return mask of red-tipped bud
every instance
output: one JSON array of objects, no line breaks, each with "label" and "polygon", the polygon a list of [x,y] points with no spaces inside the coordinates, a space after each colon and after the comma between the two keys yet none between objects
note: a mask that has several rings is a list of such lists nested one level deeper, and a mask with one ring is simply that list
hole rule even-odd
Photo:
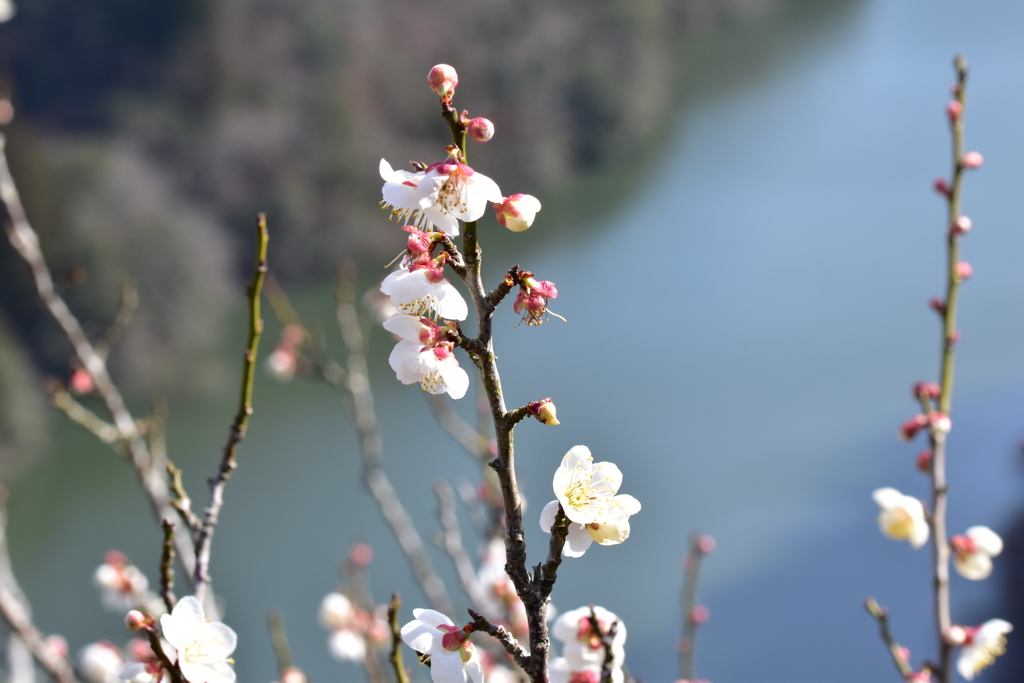
[{"label": "red-tipped bud", "polygon": [[351,548],[349,554],[349,558],[353,564],[362,567],[369,565],[372,561],[373,557],[373,550],[371,546],[365,543],[356,543]]},{"label": "red-tipped bud", "polygon": [[435,94],[443,98],[450,99],[458,83],[458,74],[452,66],[445,64],[437,64],[429,72],[427,78],[428,85]]},{"label": "red-tipped bud", "polygon": [[938,436],[944,436],[950,432],[951,428],[951,419],[946,414],[937,411],[929,413],[928,420],[933,435]]},{"label": "red-tipped bud", "polygon": [[958,281],[963,281],[969,279],[973,273],[973,269],[970,264],[964,261],[962,261],[957,263],[956,268],[956,273]]},{"label": "red-tipped bud", "polygon": [[944,314],[946,310],[945,302],[937,297],[932,297],[929,301],[929,306],[935,311],[940,314]]},{"label": "red-tipped bud", "polygon": [[154,621],[152,617],[138,610],[133,609],[128,612],[125,618],[125,624],[129,631],[138,631],[150,626],[154,626]]},{"label": "red-tipped bud", "polygon": [[901,440],[906,441],[912,440],[920,430],[929,424],[928,417],[922,414],[919,414],[906,421],[901,425],[898,433]]},{"label": "red-tipped bud", "polygon": [[931,450],[926,449],[920,452],[916,457],[916,468],[923,473],[927,474],[931,472],[932,468],[933,454]]},{"label": "red-tipped bud", "polygon": [[933,185],[933,189],[938,193],[944,196],[949,196],[951,189],[946,179],[942,177],[934,179]]},{"label": "red-tipped bud", "polygon": [[961,163],[964,168],[971,169],[975,169],[981,167],[983,164],[983,156],[978,151],[972,151],[965,154],[962,158]]},{"label": "red-tipped bud", "polygon": [[292,666],[287,668],[281,672],[280,683],[308,683],[308,678],[300,668]]},{"label": "red-tipped bud", "polygon": [[918,671],[914,671],[904,677],[907,683],[932,683],[933,679],[932,673],[930,669],[926,667]]},{"label": "red-tipped bud", "polygon": [[960,339],[960,330],[954,330],[950,335],[947,340],[947,345],[951,346],[955,345]]},{"label": "red-tipped bud", "polygon": [[501,203],[492,203],[498,222],[503,226],[514,232],[522,232],[530,227],[541,207],[540,201],[530,195],[518,193],[504,198]]},{"label": "red-tipped bud", "polygon": [[959,216],[953,224],[950,230],[952,235],[960,235],[968,233],[972,228],[972,222],[970,218],[966,216]]},{"label": "red-tipped bud", "polygon": [[690,611],[689,619],[695,624],[700,625],[706,623],[710,616],[710,610],[705,606],[701,605],[697,605]]},{"label": "red-tipped bud", "polygon": [[948,103],[946,107],[946,113],[948,118],[951,123],[955,123],[960,118],[963,109],[962,105],[959,101],[955,100]]},{"label": "red-tipped bud", "polygon": [[64,637],[58,634],[54,634],[45,638],[44,643],[43,642],[45,648],[56,657],[64,658],[68,656],[69,648],[68,643]]},{"label": "red-tipped bud", "polygon": [[937,383],[929,382],[917,382],[913,388],[913,397],[923,400],[926,399],[938,399],[941,394],[941,387]]},{"label": "red-tipped bud", "polygon": [[544,424],[553,426],[560,424],[556,416],[556,408],[550,397],[538,401],[530,402],[527,406],[528,411],[539,421]]},{"label": "red-tipped bud", "polygon": [[81,394],[87,394],[92,392],[94,388],[94,383],[91,375],[85,369],[76,369],[71,375],[68,382],[70,388],[74,393]]},{"label": "red-tipped bud", "polygon": [[490,140],[494,134],[494,125],[489,119],[482,117],[478,117],[469,121],[468,126],[468,134],[470,138],[477,142],[484,143]]},{"label": "red-tipped bud", "polygon": [[910,652],[908,648],[900,646],[896,648],[895,654],[897,658],[904,662],[909,661],[910,656]]}]

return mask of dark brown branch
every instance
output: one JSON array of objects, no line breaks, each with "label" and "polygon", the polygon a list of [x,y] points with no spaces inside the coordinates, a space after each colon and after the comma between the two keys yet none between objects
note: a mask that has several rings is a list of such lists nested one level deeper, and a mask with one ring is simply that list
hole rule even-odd
[{"label": "dark brown branch", "polygon": [[598,635],[604,650],[604,658],[602,662],[600,677],[600,683],[612,683],[612,678],[614,659],[614,651],[613,644],[619,625],[619,620],[615,619],[606,632],[601,626],[595,610],[594,606],[590,604],[590,610],[588,618],[592,631]]},{"label": "dark brown branch", "polygon": [[223,496],[225,485],[236,467],[236,453],[238,445],[244,438],[252,410],[252,395],[258,345],[263,326],[260,310],[262,286],[267,269],[267,259],[268,235],[265,214],[260,214],[256,220],[257,256],[252,281],[248,288],[249,308],[249,322],[248,341],[244,355],[243,372],[238,410],[230,430],[217,474],[210,481],[210,501],[204,513],[202,524],[197,531],[195,544],[196,562],[193,585],[196,598],[202,603],[210,581],[209,568],[212,538],[223,503]]},{"label": "dark brown branch", "polygon": [[170,520],[162,520],[162,525],[164,532],[164,539],[160,567],[160,594],[168,612],[172,611],[176,603],[176,599],[173,591],[174,585],[174,574],[173,565],[175,557],[174,543],[173,541],[175,524]]},{"label": "dark brown branch", "polygon": [[530,657],[518,642],[503,626],[490,623],[487,619],[477,612],[472,609],[468,610],[478,630],[489,634],[499,642],[508,654],[512,656],[516,663],[525,670],[529,672],[530,662]]},{"label": "dark brown branch", "polygon": [[492,310],[498,306],[504,298],[519,281],[519,265],[517,264],[510,269],[501,283],[486,296],[486,300]]},{"label": "dark brown branch", "polygon": [[388,621],[391,633],[391,638],[392,644],[389,659],[395,674],[398,683],[410,683],[403,663],[402,652],[402,641],[400,633],[399,616],[399,612],[401,605],[401,601],[398,592],[392,593],[390,604],[388,608]]},{"label": "dark brown branch", "polygon": [[151,650],[161,663],[161,665],[168,674],[171,679],[172,683],[189,683],[182,674],[176,663],[172,662],[164,649],[160,635],[155,627],[151,626],[147,626],[143,630],[150,645]]}]

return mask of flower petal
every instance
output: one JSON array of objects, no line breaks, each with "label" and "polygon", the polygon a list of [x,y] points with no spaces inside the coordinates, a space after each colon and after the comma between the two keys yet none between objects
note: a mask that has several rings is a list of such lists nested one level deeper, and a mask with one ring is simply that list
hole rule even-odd
[{"label": "flower petal", "polygon": [[444,382],[447,392],[452,399],[460,399],[466,394],[469,384],[469,377],[465,370],[463,370],[455,359],[452,357],[438,364],[438,370]]},{"label": "flower petal", "polygon": [[450,652],[442,650],[431,655],[431,678],[434,683],[465,683],[467,678],[459,652]]},{"label": "flower petal", "polygon": [[539,521],[541,530],[547,533],[550,533],[555,521],[559,507],[559,500],[555,500],[548,503],[542,510]]},{"label": "flower petal", "polygon": [[446,279],[434,286],[433,290],[436,301],[434,308],[440,317],[455,320],[465,320],[468,315],[468,307],[466,302],[457,289]]},{"label": "flower petal", "polygon": [[399,313],[394,315],[383,323],[384,328],[389,331],[402,337],[407,340],[419,341],[419,335],[423,325],[418,317]]},{"label": "flower petal", "polygon": [[594,541],[591,536],[583,525],[574,523],[570,523],[568,527],[568,532],[563,550],[563,554],[568,557],[581,557]]}]

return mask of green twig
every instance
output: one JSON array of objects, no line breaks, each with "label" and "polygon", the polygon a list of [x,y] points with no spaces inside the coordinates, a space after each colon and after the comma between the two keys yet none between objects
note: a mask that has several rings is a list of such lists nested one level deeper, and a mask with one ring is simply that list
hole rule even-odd
[{"label": "green twig", "polygon": [[400,633],[399,618],[399,612],[401,605],[401,600],[398,593],[394,591],[388,609],[388,622],[390,627],[392,643],[391,651],[389,655],[389,660],[394,670],[398,683],[410,683],[404,667],[402,655],[402,641]]},{"label": "green twig", "polygon": [[174,584],[174,572],[173,565],[175,557],[174,540],[174,532],[175,526],[173,521],[165,519],[162,523],[164,537],[160,568],[160,582],[161,596],[168,612],[171,612],[174,608],[176,600],[173,590]]},{"label": "green twig", "polygon": [[904,649],[895,640],[891,634],[888,623],[888,611],[879,605],[875,599],[870,598],[865,601],[865,607],[871,616],[875,618],[878,623],[881,637],[888,648],[894,663],[903,678],[907,678],[913,671],[904,654]]}]

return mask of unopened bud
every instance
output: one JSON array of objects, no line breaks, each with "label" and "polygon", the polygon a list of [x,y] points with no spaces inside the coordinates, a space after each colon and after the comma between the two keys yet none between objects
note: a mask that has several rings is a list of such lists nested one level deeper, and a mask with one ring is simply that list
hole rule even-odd
[{"label": "unopened bud", "polygon": [[928,417],[922,414],[919,414],[914,417],[904,422],[901,426],[898,433],[901,440],[908,441],[914,438],[920,429],[929,423]]},{"label": "unopened bud", "polygon": [[962,261],[957,263],[956,268],[956,273],[958,281],[963,281],[969,279],[973,273],[973,269],[970,264],[964,261]]},{"label": "unopened bud", "polygon": [[44,647],[55,656],[60,658],[64,658],[68,656],[69,648],[68,644],[65,638],[58,634],[54,634],[47,637],[44,641]]},{"label": "unopened bud", "polygon": [[553,426],[560,424],[556,416],[556,408],[550,397],[540,401],[530,402],[527,406],[528,411],[539,421],[544,424]]},{"label": "unopened bud", "polygon": [[933,435],[945,435],[949,433],[951,429],[951,420],[946,414],[939,412],[933,412],[929,414],[928,419]]},{"label": "unopened bud", "polygon": [[971,169],[975,169],[981,167],[983,164],[983,156],[978,151],[972,151],[965,154],[962,158],[961,163],[964,168]]},{"label": "unopened bud", "polygon": [[927,474],[931,472],[932,468],[933,454],[931,450],[926,449],[920,452],[916,457],[916,468],[923,473]]},{"label": "unopened bud", "polygon": [[951,190],[949,184],[945,178],[939,177],[934,180],[933,184],[933,188],[936,192],[945,196],[949,196]]},{"label": "unopened bud", "polygon": [[710,611],[706,606],[698,605],[691,610],[689,617],[690,621],[698,625],[706,623],[710,616]]},{"label": "unopened bud", "polygon": [[358,566],[367,566],[372,562],[373,556],[373,550],[371,546],[365,543],[356,543],[350,548],[349,557],[352,562]]},{"label": "unopened bud", "polygon": [[965,643],[968,635],[966,629],[958,625],[953,625],[944,630],[942,635],[947,644],[951,646],[958,646]]},{"label": "unopened bud", "polygon": [[280,683],[307,683],[308,679],[302,670],[297,667],[292,666],[281,672]]},{"label": "unopened bud", "polygon": [[909,661],[910,656],[910,652],[908,648],[901,646],[896,648],[895,654],[897,658],[904,662]]},{"label": "unopened bud", "polygon": [[495,210],[498,222],[503,226],[514,232],[522,232],[529,228],[534,221],[537,213],[541,208],[541,204],[534,196],[518,193],[504,198],[501,203],[494,202],[492,205]]},{"label": "unopened bud", "polygon": [[948,103],[946,108],[946,112],[950,122],[955,123],[960,118],[963,109],[962,105],[959,101],[955,100]]},{"label": "unopened bud", "polygon": [[469,121],[468,128],[468,134],[470,138],[477,142],[483,143],[488,141],[494,136],[494,125],[489,119],[482,117],[478,117]]},{"label": "unopened bud", "polygon": [[696,549],[701,553],[705,555],[712,553],[716,547],[716,541],[712,536],[704,534],[699,537],[695,545]]},{"label": "unopened bud", "polygon": [[941,394],[941,387],[937,383],[929,382],[917,382],[913,388],[913,397],[920,399],[938,399]]},{"label": "unopened bud", "polygon": [[968,233],[972,227],[972,222],[970,218],[966,216],[959,216],[951,227],[951,233],[955,235],[960,235]]},{"label": "unopened bud", "polygon": [[452,66],[445,64],[439,64],[432,67],[428,74],[427,81],[432,91],[440,97],[450,99],[458,83],[458,74]]},{"label": "unopened bud", "polygon": [[141,630],[147,626],[153,624],[152,618],[138,610],[133,609],[128,612],[125,618],[125,624],[129,631],[137,631]]},{"label": "unopened bud", "polygon": [[929,306],[935,311],[940,314],[944,314],[946,309],[945,302],[937,297],[932,297],[929,301]]},{"label": "unopened bud", "polygon": [[83,369],[76,369],[71,375],[69,379],[69,386],[74,393],[81,394],[87,394],[93,391],[94,387],[94,383],[92,377],[89,372]]}]

